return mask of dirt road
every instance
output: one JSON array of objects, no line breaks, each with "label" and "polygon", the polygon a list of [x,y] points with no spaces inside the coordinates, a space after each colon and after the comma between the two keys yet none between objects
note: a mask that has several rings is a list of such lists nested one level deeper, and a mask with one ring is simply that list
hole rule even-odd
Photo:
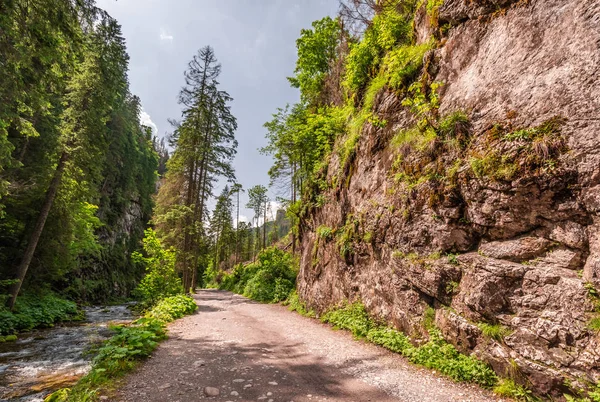
[{"label": "dirt road", "polygon": [[[117,400],[133,402],[186,402],[202,400],[227,401],[301,402],[310,401],[436,401],[497,401],[496,396],[474,386],[455,383],[407,363],[402,357],[375,346],[354,339],[345,331],[336,331],[316,320],[300,316],[279,305],[263,305],[225,291],[203,290],[196,297],[199,308],[197,313],[177,321],[169,327],[170,338],[159,346],[154,355],[135,372],[128,377],[119,392]],[[208,397],[205,392],[220,390],[218,396]]]}]

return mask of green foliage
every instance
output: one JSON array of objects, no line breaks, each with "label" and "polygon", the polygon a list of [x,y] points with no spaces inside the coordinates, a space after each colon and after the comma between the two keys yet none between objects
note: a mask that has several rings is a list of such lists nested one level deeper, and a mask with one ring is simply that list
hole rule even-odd
[{"label": "green foliage", "polygon": [[350,47],[350,51],[346,59],[346,70],[343,85],[350,93],[358,93],[365,88],[370,78],[374,77],[383,59],[384,54],[392,49],[400,43],[408,43],[412,41],[412,27],[409,19],[395,11],[394,9],[390,8],[375,16],[371,24],[364,34],[362,40],[356,43],[352,43]]},{"label": "green foliage", "polygon": [[354,249],[354,243],[358,240],[359,236],[358,237],[359,223],[361,223],[350,214],[346,219],[346,224],[341,228],[337,232],[337,243],[339,252],[342,257],[347,258],[353,253]]},{"label": "green foliage", "polygon": [[512,333],[510,329],[498,324],[483,323],[479,323],[478,326],[484,336],[491,339],[495,340],[499,342],[503,341],[504,338]]},{"label": "green foliage", "polygon": [[285,305],[287,305],[290,311],[295,311],[300,314],[304,316],[311,317],[316,317],[315,312],[306,308],[305,304],[300,300],[296,290],[293,290],[288,297],[284,302]]},{"label": "green foliage", "polygon": [[492,369],[486,364],[478,360],[474,357],[461,354],[450,344],[445,341],[438,330],[430,330],[430,340],[425,344],[417,348],[409,354],[409,358],[413,363],[422,365],[428,368],[433,369],[458,381],[473,382],[485,387],[491,387],[497,383],[498,379]]},{"label": "green foliage", "polygon": [[332,239],[335,232],[335,230],[327,226],[323,225],[322,225],[318,227],[316,232],[318,237],[327,241]]},{"label": "green foliage", "polygon": [[74,302],[63,299],[52,293],[37,294],[29,293],[18,298],[14,310],[10,311],[4,307],[0,307],[0,335],[4,335],[27,331],[41,327],[51,327],[57,322],[81,319],[81,314]]},{"label": "green foliage", "polygon": [[19,338],[15,335],[8,335],[4,336],[0,336],[0,343],[9,342],[13,342],[17,340]]},{"label": "green foliage", "polygon": [[298,50],[298,57],[295,70],[294,69],[295,76],[287,78],[293,87],[299,88],[303,102],[310,103],[315,103],[320,97],[323,87],[325,78],[332,64],[336,57],[336,50],[340,37],[340,25],[338,21],[328,17],[312,22],[313,29],[302,29],[300,38],[295,42]]},{"label": "green foliage", "polygon": [[568,395],[564,395],[565,398],[567,402],[600,402],[600,386],[596,385],[595,385],[592,390],[585,392],[583,392],[587,395],[584,397],[575,397]]},{"label": "green foliage", "polygon": [[438,25],[438,12],[439,8],[443,5],[444,1],[445,0],[425,0],[427,4],[426,9],[427,13],[431,20],[431,25],[435,27],[439,26]]},{"label": "green foliage", "polygon": [[157,303],[146,315],[146,317],[156,319],[165,322],[170,322],[187,315],[191,314],[196,311],[197,307],[195,301],[191,298],[182,294],[177,295],[164,298]]},{"label": "green foliage", "polygon": [[535,127],[513,131],[501,124],[495,124],[486,134],[486,148],[471,153],[470,166],[476,177],[488,177],[497,181],[511,181],[523,172],[538,173],[552,172],[556,167],[560,157],[567,149],[566,141],[561,134],[561,129],[566,119],[556,116]]},{"label": "green foliage", "polygon": [[448,262],[449,263],[453,265],[459,265],[460,263],[458,259],[458,255],[456,254],[447,254],[447,258]]},{"label": "green foliage", "polygon": [[437,89],[443,84],[439,82],[435,82],[428,86],[421,82],[417,81],[410,85],[408,90],[410,95],[404,98],[401,105],[408,107],[418,120],[417,126],[421,131],[426,131],[428,127],[437,128],[437,111],[439,107],[439,96]]},{"label": "green foliage", "polygon": [[[155,220],[157,233],[167,247],[173,247],[176,251],[176,267],[181,273],[183,288],[187,291],[196,287],[200,279],[199,274],[208,263],[211,251],[215,251],[215,264],[219,262],[221,244],[212,245],[211,233],[205,228],[205,220],[208,215],[208,207],[216,182],[221,178],[232,182],[236,179],[232,164],[238,145],[235,135],[237,121],[231,111],[232,98],[228,93],[220,88],[219,77],[222,69],[211,46],[204,46],[192,58],[185,73],[185,85],[179,93],[179,102],[182,106],[182,120],[176,123],[171,143],[175,148],[167,165],[168,171],[159,190],[156,200]],[[220,228],[215,226],[212,234],[221,233],[225,203],[221,202],[217,217],[212,223],[219,223]]]},{"label": "green foliage", "polygon": [[532,391],[518,384],[512,379],[501,379],[498,383],[494,388],[494,392],[502,396],[513,398],[520,401],[531,402],[537,402],[541,400],[535,396]]},{"label": "green foliage", "polygon": [[488,177],[494,180],[511,181],[517,175],[519,167],[514,163],[509,155],[501,155],[495,151],[491,151],[481,157],[472,157],[469,162],[472,170],[476,177],[480,178],[483,177]]},{"label": "green foliage", "polygon": [[229,290],[238,293],[255,300],[267,303],[274,303],[286,300],[295,287],[295,282],[297,274],[297,263],[291,254],[285,252],[275,247],[270,247],[259,253],[257,261],[246,265],[238,264],[231,273],[224,273],[218,286],[221,289]]},{"label": "green foliage", "polygon": [[147,229],[143,241],[143,245],[147,258],[138,252],[134,253],[132,257],[135,261],[145,266],[146,274],[137,287],[136,292],[144,305],[151,306],[163,298],[183,293],[182,283],[175,270],[175,252],[164,248],[153,229]]},{"label": "green foliage", "polygon": [[379,325],[370,318],[364,306],[358,301],[327,312],[321,317],[322,321],[330,323],[335,327],[350,330],[356,338],[365,338],[374,343],[405,356],[412,362],[437,371],[457,381],[472,382],[488,388],[493,386],[499,381],[493,370],[486,364],[478,360],[474,357],[461,354],[450,344],[444,340],[439,330],[433,326],[431,317],[434,313],[433,309],[426,311],[425,319],[429,334],[429,341],[419,346],[414,346],[406,335],[394,329]]},{"label": "green foliage", "polygon": [[407,355],[409,351],[414,348],[409,337],[397,330],[389,327],[377,326],[377,327],[370,329],[367,335],[368,340],[373,343],[379,345],[396,353]]},{"label": "green foliage", "polygon": [[397,47],[386,54],[383,61],[382,70],[390,88],[397,90],[407,90],[411,82],[416,78],[423,66],[423,59],[427,51],[433,48],[435,42],[433,40],[419,45],[406,45]]},{"label": "green foliage", "polygon": [[332,309],[321,316],[321,321],[333,324],[337,328],[349,330],[357,338],[365,338],[373,326],[373,324],[363,304],[359,302],[344,305],[339,308]]},{"label": "green foliage", "polygon": [[[37,245],[22,288],[27,292],[50,288],[75,299],[98,301],[115,295],[126,296],[140,276],[129,257],[136,248],[152,209],[151,196],[155,189],[157,162],[151,139],[152,134],[144,130],[140,122],[140,100],[130,93],[127,79],[128,57],[119,24],[90,0],[11,0],[0,5],[0,46],[3,61],[0,81],[0,219],[0,277],[10,277],[23,258],[25,244]],[[31,242],[33,229],[39,216],[45,223],[38,242]],[[57,195],[48,197],[51,207],[47,216],[41,213],[44,200],[55,191]],[[127,218],[130,230],[123,232],[123,221]]]},{"label": "green foliage", "polygon": [[96,215],[98,206],[90,204],[86,202],[82,202],[77,204],[74,214],[74,221],[73,238],[70,244],[70,250],[74,258],[82,255],[97,256],[102,248],[98,241],[96,233],[97,229],[103,225],[101,221]]},{"label": "green foliage", "polygon": [[594,331],[600,331],[600,317],[594,317],[588,322],[587,327],[590,329]]},{"label": "green foliage", "polygon": [[434,329],[435,327],[435,309],[432,307],[427,307],[424,312],[423,317],[423,326],[428,330]]},{"label": "green foliage", "polygon": [[468,144],[468,132],[470,123],[469,118],[465,112],[459,110],[445,116],[439,121],[438,131],[439,135],[447,141],[457,141],[458,149],[464,149]]}]

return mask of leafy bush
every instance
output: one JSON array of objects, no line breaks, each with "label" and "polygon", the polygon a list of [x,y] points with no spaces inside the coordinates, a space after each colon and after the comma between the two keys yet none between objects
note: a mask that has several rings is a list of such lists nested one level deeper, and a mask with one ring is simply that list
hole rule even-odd
[{"label": "leafy bush", "polygon": [[450,344],[445,341],[438,329],[429,330],[430,339],[426,344],[412,349],[407,354],[411,362],[436,370],[448,376],[457,381],[473,382],[485,387],[492,387],[497,383],[498,379],[493,370],[486,364],[473,357],[461,354]]},{"label": "leafy bush", "polygon": [[356,338],[365,338],[373,325],[363,304],[358,302],[352,304],[348,304],[338,309],[334,309],[324,314],[320,319],[324,322],[332,323],[337,328],[350,330]]},{"label": "leafy bush", "polygon": [[274,247],[271,247],[261,252],[258,256],[258,260],[253,263],[245,265],[240,264],[235,267],[231,273],[224,273],[221,277],[221,281],[218,285],[219,289],[229,290],[261,302],[279,302],[287,299],[294,288],[297,274],[297,264],[292,255]]},{"label": "leafy bush", "polygon": [[170,322],[174,320],[193,313],[197,308],[195,301],[189,297],[181,294],[174,296],[168,297],[158,302],[155,307],[150,310],[146,315],[147,318],[156,319],[165,322]]},{"label": "leafy bush", "polygon": [[300,38],[296,42],[298,53],[294,77],[287,77],[292,86],[300,89],[302,99],[309,103],[314,102],[321,94],[325,78],[330,69],[331,64],[336,56],[336,49],[339,41],[340,33],[340,25],[338,21],[328,17],[312,22],[313,29],[302,29]]},{"label": "leafy bush", "polygon": [[294,289],[294,283],[286,278],[275,278],[275,288],[274,293],[273,302],[278,302],[286,300]]},{"label": "leafy bush", "polygon": [[[414,346],[410,341],[409,337],[395,329],[379,325],[370,318],[363,304],[359,302],[347,304],[340,308],[331,310],[322,316],[321,320],[333,324],[335,327],[350,330],[356,338],[364,338],[397,353],[404,355],[412,362],[440,372],[457,381],[472,382],[485,387],[492,387],[497,383],[498,379],[493,371],[488,365],[474,357],[464,355],[458,352],[454,346],[446,342],[438,329],[431,324],[427,324],[429,335],[429,341],[420,346]],[[300,302],[294,300],[294,304],[302,306]],[[430,316],[431,312],[425,315]]]},{"label": "leafy bush", "polygon": [[410,45],[400,46],[387,53],[384,59],[382,68],[385,73],[386,79],[390,88],[398,90],[403,90],[408,88],[410,84],[415,78],[420,71],[423,65],[423,59],[427,51],[433,48],[434,40],[420,45]]},{"label": "leafy bush", "polygon": [[346,59],[346,72],[343,84],[349,91],[357,93],[365,87],[369,79],[374,76],[382,60],[383,54],[393,48],[399,43],[409,43],[412,39],[412,26],[408,19],[394,10],[390,9],[374,17],[372,23],[366,31],[360,42],[351,44],[349,53]]},{"label": "leafy bush", "polygon": [[299,298],[297,291],[293,290],[283,304],[288,306],[288,310],[297,312],[301,315],[311,317],[315,317],[316,315],[313,310],[308,310],[303,302]]},{"label": "leafy bush", "polygon": [[56,322],[66,321],[70,321],[83,318],[75,303],[71,301],[63,299],[52,293],[47,293],[43,294],[24,294],[18,298],[13,312],[0,306],[0,335],[12,334],[18,332],[29,331],[35,328],[42,327],[52,327]]},{"label": "leafy bush", "polygon": [[134,325],[128,326],[116,326],[111,328],[117,333],[107,341],[99,350],[92,362],[94,368],[89,376],[92,384],[95,384],[104,380],[120,374],[133,368],[136,360],[149,356],[156,347],[159,341],[165,339],[166,335],[164,327],[164,322],[155,318],[143,318],[136,321]]},{"label": "leafy bush", "polygon": [[138,286],[135,291],[145,306],[152,306],[160,300],[166,297],[184,293],[181,281],[175,270],[175,251],[164,249],[154,230],[147,229],[143,241],[143,247],[147,257],[138,252],[132,253],[132,259],[136,262],[143,264],[146,268],[146,274]]}]

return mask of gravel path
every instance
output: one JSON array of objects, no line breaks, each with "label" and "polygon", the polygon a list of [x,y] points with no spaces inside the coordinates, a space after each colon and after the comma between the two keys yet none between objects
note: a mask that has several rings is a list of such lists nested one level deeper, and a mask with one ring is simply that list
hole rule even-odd
[{"label": "gravel path", "polygon": [[[116,398],[120,401],[141,402],[187,402],[208,399],[216,401],[262,401],[266,402],[287,401],[301,402],[310,401],[404,401],[434,402],[453,401],[501,401],[492,394],[474,386],[458,384],[412,365],[400,356],[378,347],[355,340],[346,331],[334,331],[329,326],[289,311],[284,306],[258,304],[243,297],[224,291],[204,290],[195,296],[199,309],[197,313],[179,320],[169,326],[170,338],[161,345],[150,359],[126,379]],[[212,392],[220,394],[211,398],[205,394]]]}]

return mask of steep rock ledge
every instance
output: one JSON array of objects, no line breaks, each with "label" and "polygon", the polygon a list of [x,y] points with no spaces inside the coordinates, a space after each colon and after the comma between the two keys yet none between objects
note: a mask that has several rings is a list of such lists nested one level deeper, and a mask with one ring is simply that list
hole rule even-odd
[{"label": "steep rock ledge", "polygon": [[[430,56],[429,70],[433,80],[444,84],[440,89],[440,115],[463,110],[469,117],[472,146],[475,150],[498,145],[487,138],[490,128],[499,123],[521,128],[534,127],[559,116],[565,119],[560,128],[567,147],[551,168],[532,171],[522,170],[508,181],[475,174],[466,157],[458,167],[454,187],[447,192],[427,182],[411,188],[399,186],[392,174],[398,150],[389,144],[394,132],[415,123],[396,95],[386,91],[377,97],[377,113],[391,122],[384,128],[364,127],[355,156],[340,179],[334,180],[342,168],[335,152],[328,167],[328,181],[342,183],[327,191],[324,205],[311,211],[301,224],[302,251],[298,290],[310,306],[321,312],[343,301],[360,299],[374,315],[417,337],[423,335],[423,314],[430,305],[436,309],[436,321],[446,339],[467,353],[473,352],[490,363],[501,376],[515,370],[541,394],[560,395],[568,389],[567,383],[579,385],[600,380],[600,347],[597,335],[587,325],[595,313],[594,299],[589,294],[590,284],[600,290],[600,1],[542,0],[525,2],[451,0],[440,7],[439,22],[453,25],[439,47]],[[319,239],[316,230],[321,225],[351,232],[352,251],[343,253],[335,239]],[[477,324],[484,322],[505,327],[511,332],[501,341],[486,338]],[[424,11],[416,20],[416,30],[422,41],[429,36],[430,26]],[[451,155],[438,159],[438,163],[455,163]]]}]

